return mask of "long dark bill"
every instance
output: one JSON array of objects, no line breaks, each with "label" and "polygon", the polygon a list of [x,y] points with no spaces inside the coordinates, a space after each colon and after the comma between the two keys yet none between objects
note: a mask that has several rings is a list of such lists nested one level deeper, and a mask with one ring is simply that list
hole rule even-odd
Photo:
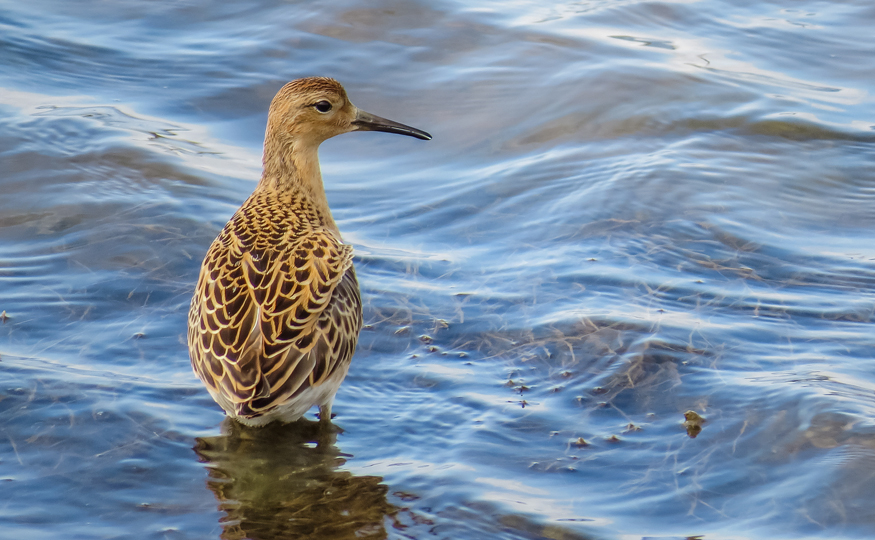
[{"label": "long dark bill", "polygon": [[419,129],[386,119],[366,112],[358,109],[355,120],[351,123],[360,131],[378,131],[405,135],[417,138],[423,140],[431,140],[432,136],[428,133]]}]

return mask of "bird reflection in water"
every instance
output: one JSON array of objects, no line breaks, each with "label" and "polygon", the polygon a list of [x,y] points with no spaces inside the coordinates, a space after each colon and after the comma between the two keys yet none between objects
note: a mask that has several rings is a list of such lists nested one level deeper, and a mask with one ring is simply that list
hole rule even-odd
[{"label": "bird reflection in water", "polygon": [[272,540],[310,538],[327,539],[386,538],[385,522],[396,520],[399,509],[387,501],[387,487],[379,476],[356,476],[339,468],[345,463],[345,457],[335,445],[337,434],[319,430],[317,421],[301,420],[291,424],[273,424],[259,428],[248,428],[226,418],[222,426],[222,436],[198,438],[194,449],[199,458],[209,468],[208,488],[212,490],[226,516],[221,520],[223,540]]}]

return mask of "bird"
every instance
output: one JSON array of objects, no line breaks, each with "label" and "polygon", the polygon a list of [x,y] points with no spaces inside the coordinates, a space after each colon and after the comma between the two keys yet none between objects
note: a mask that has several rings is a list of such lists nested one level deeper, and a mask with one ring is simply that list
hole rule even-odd
[{"label": "bird", "polygon": [[405,135],[426,141],[432,138],[427,132],[362,111],[351,103],[343,86],[331,77],[308,77],[285,83],[270,103],[265,134],[262,177],[251,195],[233,215],[206,251],[189,309],[188,344],[192,369],[227,415],[246,426],[262,426],[275,421],[286,423],[299,419],[314,406],[318,406],[320,425],[330,425],[333,399],[348,371],[362,325],[362,301],[354,267],[352,246],[345,243],[329,209],[318,160],[318,145],[331,137],[352,131],[377,131]]}]

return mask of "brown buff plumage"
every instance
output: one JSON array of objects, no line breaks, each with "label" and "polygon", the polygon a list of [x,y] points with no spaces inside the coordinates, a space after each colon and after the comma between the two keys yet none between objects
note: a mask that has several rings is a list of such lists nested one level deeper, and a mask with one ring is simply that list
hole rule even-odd
[{"label": "brown buff plumage", "polygon": [[428,133],[357,110],[348,99],[342,86],[331,78],[315,77],[291,81],[280,90],[270,105],[264,147],[264,171],[256,190],[233,216],[210,247],[203,262],[189,314],[188,344],[193,368],[217,403],[232,417],[246,425],[263,425],[275,420],[293,421],[317,404],[322,423],[330,422],[332,400],[349,368],[362,323],[361,299],[353,265],[353,247],[345,245],[328,209],[316,152],[321,141],[348,131],[386,131],[430,140]]}]

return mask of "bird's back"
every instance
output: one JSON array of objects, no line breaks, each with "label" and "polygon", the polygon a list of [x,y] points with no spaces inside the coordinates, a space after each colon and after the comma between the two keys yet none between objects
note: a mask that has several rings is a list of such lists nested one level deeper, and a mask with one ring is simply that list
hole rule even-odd
[{"label": "bird's back", "polygon": [[207,252],[190,309],[188,342],[193,369],[222,408],[245,424],[260,425],[277,418],[291,422],[314,405],[329,406],[348,369],[362,322],[360,295],[352,262],[352,248],[341,241],[337,233],[324,225],[316,209],[299,194],[256,191],[228,222]]}]

